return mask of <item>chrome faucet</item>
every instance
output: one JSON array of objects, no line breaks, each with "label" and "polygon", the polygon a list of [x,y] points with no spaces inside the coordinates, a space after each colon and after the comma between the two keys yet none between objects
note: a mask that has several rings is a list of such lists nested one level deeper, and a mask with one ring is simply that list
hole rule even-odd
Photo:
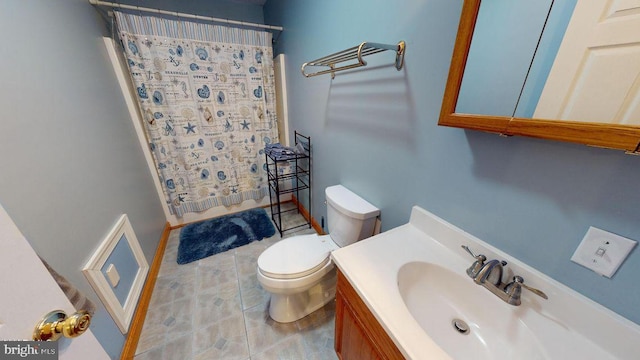
[{"label": "chrome faucet", "polygon": [[524,284],[524,279],[520,276],[514,276],[513,281],[509,283],[503,283],[502,280],[504,268],[506,261],[495,260],[491,260],[485,263],[487,257],[481,254],[475,255],[468,246],[462,245],[463,248],[477,260],[465,271],[471,277],[476,284],[481,285],[497,296],[501,299],[509,304],[517,306],[521,304],[521,299],[522,287],[545,299],[548,299],[547,295],[540,290],[528,286]]},{"label": "chrome faucet", "polygon": [[521,304],[521,297],[522,287],[530,291],[546,300],[549,297],[542,291],[524,284],[524,279],[520,276],[514,276],[513,281],[505,285],[504,291],[508,296],[508,303],[517,306]]},{"label": "chrome faucet", "polygon": [[475,277],[474,280],[477,284],[484,284],[487,282],[496,286],[500,286],[502,282],[503,268],[507,263],[505,261],[493,260],[488,261],[490,262],[485,263]]},{"label": "chrome faucet", "polygon": [[486,260],[486,256],[482,255],[475,256],[468,247],[464,246],[462,247],[469,252],[476,260],[467,270],[466,272],[470,277],[475,279],[478,274],[484,265],[484,263]]}]

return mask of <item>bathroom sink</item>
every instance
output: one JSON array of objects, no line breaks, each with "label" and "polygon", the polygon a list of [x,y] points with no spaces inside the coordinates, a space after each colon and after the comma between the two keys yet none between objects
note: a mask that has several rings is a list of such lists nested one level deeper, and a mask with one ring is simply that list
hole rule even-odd
[{"label": "bathroom sink", "polygon": [[[581,359],[637,359],[640,352],[640,326],[602,306],[518,260],[421,208],[413,207],[409,223],[332,252],[332,260],[351,284],[404,356],[411,360],[504,359],[532,360]],[[516,275],[524,278],[524,283],[547,294],[547,300],[528,289],[522,292],[520,306],[510,305],[487,288],[477,284],[465,273],[475,260],[461,246],[468,246],[474,253],[483,254],[490,260],[504,260],[509,264],[504,267],[503,281],[509,281]]]},{"label": "bathroom sink", "polygon": [[536,336],[519,315],[521,308],[509,305],[474,282],[463,273],[458,274],[441,266],[427,262],[415,261],[404,264],[399,270],[397,280],[399,290],[405,305],[413,317],[427,334],[447,353],[454,359],[507,359],[511,358],[544,359],[548,358]]}]

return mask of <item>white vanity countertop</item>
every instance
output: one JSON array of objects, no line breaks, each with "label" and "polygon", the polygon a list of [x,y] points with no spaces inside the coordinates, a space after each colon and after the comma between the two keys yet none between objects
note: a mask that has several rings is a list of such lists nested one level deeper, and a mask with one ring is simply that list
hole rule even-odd
[{"label": "white vanity countertop", "polygon": [[350,282],[377,319],[407,359],[451,359],[448,355],[426,334],[405,307],[397,287],[397,272],[405,262],[420,260],[419,252],[428,253],[427,241],[420,241],[420,238],[426,236],[410,224],[406,224],[383,233],[377,236],[337,250],[332,253],[333,260]]},{"label": "white vanity countertop", "polygon": [[[463,274],[474,260],[460,246],[464,244],[492,259],[506,259],[512,271],[524,277],[529,285],[543,290],[550,296],[548,301],[524,292],[521,308],[543,320],[531,320],[546,324],[545,319],[553,319],[551,327],[561,328],[550,331],[537,329],[536,334],[546,343],[564,343],[546,353],[550,358],[617,359],[630,359],[640,355],[640,326],[625,319],[519,261],[498,250],[419,207],[414,206],[409,223],[333,252],[331,258],[349,281],[407,359],[452,359],[430,337],[413,317],[403,302],[398,286],[397,272],[404,264],[414,261],[433,263]],[[551,338],[560,334],[563,339]],[[569,346],[574,340],[578,346]],[[470,278],[470,286],[476,286]]]}]

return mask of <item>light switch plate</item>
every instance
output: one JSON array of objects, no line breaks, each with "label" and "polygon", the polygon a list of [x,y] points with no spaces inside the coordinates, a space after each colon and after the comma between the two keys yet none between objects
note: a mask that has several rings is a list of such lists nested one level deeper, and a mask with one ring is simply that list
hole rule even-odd
[{"label": "light switch plate", "polygon": [[107,277],[112,287],[116,287],[119,282],[120,278],[119,274],[114,264],[110,264],[107,269],[106,272]]},{"label": "light switch plate", "polygon": [[611,278],[626,258],[637,242],[633,240],[593,227],[590,227],[586,234],[571,258],[572,261],[586,267],[603,276]]}]

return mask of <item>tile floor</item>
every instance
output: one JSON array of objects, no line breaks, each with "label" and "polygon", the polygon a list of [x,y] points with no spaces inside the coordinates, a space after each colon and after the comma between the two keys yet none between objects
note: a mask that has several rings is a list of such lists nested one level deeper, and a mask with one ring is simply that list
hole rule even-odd
[{"label": "tile floor", "polygon": [[[335,302],[331,302],[324,307],[296,322],[285,324],[275,322],[268,317],[269,295],[260,287],[256,277],[256,263],[258,257],[265,248],[281,239],[277,231],[275,236],[259,241],[185,265],[177,265],[176,260],[180,228],[171,232],[136,352],[135,360],[184,359],[220,359],[231,360],[302,359],[333,360],[338,358],[333,349]],[[295,212],[283,214],[283,223],[288,225],[305,220]],[[303,233],[314,233],[313,229],[302,227],[301,231],[284,234],[284,238]]]}]

